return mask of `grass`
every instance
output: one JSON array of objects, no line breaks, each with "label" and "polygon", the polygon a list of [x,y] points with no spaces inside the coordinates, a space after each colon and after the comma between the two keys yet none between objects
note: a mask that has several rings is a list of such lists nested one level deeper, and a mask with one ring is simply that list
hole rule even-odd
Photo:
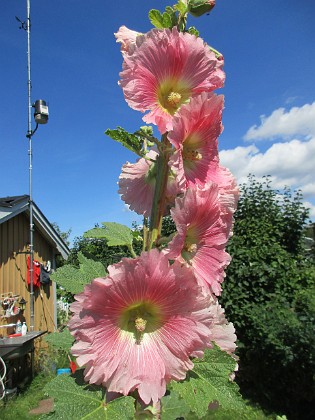
[{"label": "grass", "polygon": [[46,398],[43,389],[46,383],[47,383],[55,376],[51,375],[38,374],[28,386],[21,392],[16,396],[12,397],[5,402],[2,399],[0,402],[0,416],[1,420],[14,420],[35,419],[41,417],[36,415],[30,415],[28,414],[31,409],[37,407],[39,402],[43,399]]},{"label": "grass", "polygon": [[56,366],[61,367],[68,367],[69,363],[66,352],[58,351],[49,347],[41,350],[37,355],[35,366],[38,372],[30,384],[29,384],[15,396],[8,398],[7,401],[1,400],[0,403],[0,420],[13,420],[36,419],[40,418],[43,415],[30,415],[29,412],[32,409],[37,407],[40,401],[47,398],[43,390],[44,386],[55,377],[55,370]]}]

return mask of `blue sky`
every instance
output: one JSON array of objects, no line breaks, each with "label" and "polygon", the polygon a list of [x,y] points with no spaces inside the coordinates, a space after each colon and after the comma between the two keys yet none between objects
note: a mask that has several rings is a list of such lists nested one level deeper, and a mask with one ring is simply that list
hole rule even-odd
[{"label": "blue sky", "polygon": [[[33,199],[50,221],[57,222],[62,230],[72,229],[72,239],[102,221],[114,221],[130,225],[133,220],[141,221],[138,216],[127,210],[117,193],[117,182],[121,167],[127,161],[134,162],[137,158],[103,134],[105,130],[119,125],[133,132],[144,124],[140,113],[129,108],[117,83],[122,64],[120,49],[113,35],[122,24],[141,33],[152,28],[147,16],[150,8],[164,9],[169,1],[141,0],[112,2],[99,0],[31,0],[31,57],[32,101],[43,99],[48,102],[50,114],[49,123],[40,127],[33,138]],[[277,0],[253,1],[217,0],[217,4],[210,16],[204,16],[198,19],[190,18],[190,24],[197,27],[204,40],[224,54],[225,59],[226,85],[219,92],[225,94],[224,131],[219,140],[222,164],[228,166],[241,182],[245,180],[248,173],[255,173],[258,177],[269,174],[273,177],[275,186],[280,188],[284,185],[301,188],[315,220],[315,28],[314,24],[315,4],[313,0]],[[1,62],[0,73],[1,111],[0,128],[1,162],[0,196],[28,194],[28,186],[27,95],[27,44],[26,31],[20,30],[15,15],[23,21],[26,17],[26,0],[1,0],[0,27],[0,44]]]}]

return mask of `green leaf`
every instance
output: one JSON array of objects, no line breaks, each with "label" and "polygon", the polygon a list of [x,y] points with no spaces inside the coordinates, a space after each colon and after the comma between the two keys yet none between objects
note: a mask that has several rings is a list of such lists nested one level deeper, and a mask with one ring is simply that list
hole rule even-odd
[{"label": "green leaf", "polygon": [[178,23],[178,18],[176,14],[176,12],[172,7],[168,6],[166,6],[165,11],[166,12],[168,13],[171,18],[171,23],[172,23],[171,27],[176,26]]},{"label": "green leaf", "polygon": [[193,26],[191,27],[189,27],[188,32],[191,34],[197,36],[195,37],[199,37],[199,31]]},{"label": "green leaf", "polygon": [[56,270],[51,276],[52,280],[62,287],[68,292],[72,294],[77,294],[82,292],[85,285],[91,282],[94,278],[106,276],[105,268],[101,262],[97,262],[93,260],[86,258],[83,254],[79,252],[78,256],[80,267],[78,268],[68,265],[63,266]]},{"label": "green leaf", "polygon": [[189,413],[190,409],[182,398],[180,398],[176,392],[172,391],[170,395],[164,396],[161,400],[161,420],[173,420],[179,417],[185,418],[188,413]]},{"label": "green leaf", "polygon": [[54,332],[49,334],[45,336],[45,341],[54,347],[62,350],[68,352],[72,345],[74,341],[74,339],[67,328],[66,328],[61,332]]},{"label": "green leaf", "polygon": [[141,156],[145,155],[142,151],[143,145],[143,141],[144,139],[134,133],[133,134],[128,132],[124,129],[123,128],[118,126],[117,129],[106,129],[105,134],[112,138],[114,140],[120,143],[125,147],[131,151]]},{"label": "green leaf", "polygon": [[164,28],[163,23],[163,17],[160,11],[159,11],[155,9],[151,9],[148,15],[149,19],[153,25],[154,26],[159,29],[163,29]]},{"label": "green leaf", "polygon": [[102,227],[96,227],[98,228],[94,228],[87,231],[83,234],[83,237],[88,238],[105,239],[107,238],[107,231]]},{"label": "green leaf", "polygon": [[178,10],[183,16],[186,12],[187,14],[187,6],[183,1],[179,0],[175,7],[177,11]]},{"label": "green leaf", "polygon": [[46,417],[57,419],[91,419],[96,420],[100,419],[111,420],[130,420],[134,418],[134,399],[131,397],[122,397],[114,400],[106,404],[104,402],[105,388],[99,386],[89,385],[84,382],[82,370],[78,370],[73,376],[65,375],[60,375],[55,378],[45,386],[44,391],[51,397],[55,398],[54,413]]},{"label": "green leaf", "polygon": [[194,413],[200,418],[207,413],[209,404],[214,401],[218,401],[222,408],[236,410],[241,410],[245,405],[241,397],[237,384],[230,380],[229,375],[234,371],[236,364],[235,360],[228,354],[216,347],[205,351],[204,359],[194,359],[194,368],[189,373],[185,381],[171,383],[172,389],[179,394]]},{"label": "green leaf", "polygon": [[166,28],[171,28],[173,26],[172,23],[172,19],[171,15],[170,15],[166,12],[164,12],[162,16],[163,16],[163,27]]},{"label": "green leaf", "polygon": [[131,247],[133,239],[133,235],[131,229],[124,225],[114,222],[104,222],[101,224],[105,227],[101,228],[95,228],[88,231],[84,233],[84,237],[95,238],[104,238],[108,240],[107,246],[126,246]]}]

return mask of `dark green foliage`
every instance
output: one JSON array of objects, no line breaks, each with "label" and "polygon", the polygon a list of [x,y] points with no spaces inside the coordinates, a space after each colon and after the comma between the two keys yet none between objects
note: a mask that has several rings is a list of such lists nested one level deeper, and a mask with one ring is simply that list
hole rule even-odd
[{"label": "dark green foliage", "polygon": [[83,253],[85,257],[92,259],[96,261],[102,262],[105,267],[112,264],[117,263],[124,257],[132,257],[127,247],[118,246],[108,247],[106,239],[88,238],[81,237],[77,237],[74,242],[72,250],[70,255],[68,259],[68,263],[77,267],[79,266],[78,255],[79,251]]},{"label": "dark green foliage", "polygon": [[251,335],[252,342],[247,344],[241,351],[240,376],[241,388],[246,391],[247,396],[257,399],[266,407],[287,414],[289,418],[303,419],[314,418],[315,386],[314,378],[315,370],[315,316],[314,305],[315,293],[314,289],[300,293],[291,307],[280,298],[276,298],[263,305],[258,305],[251,311],[251,330],[247,338]]},{"label": "dark green foliage", "polygon": [[167,237],[176,232],[176,227],[175,223],[171,217],[172,216],[166,216],[163,218],[162,227],[162,232],[161,230],[162,236]]},{"label": "dark green foliage", "polygon": [[240,370],[238,376],[238,381],[244,394],[262,403],[266,408],[287,414],[290,418],[304,418],[310,410],[311,402],[315,403],[315,393],[314,382],[315,368],[314,309],[315,305],[313,261],[304,253],[304,228],[308,218],[308,211],[303,207],[301,192],[292,193],[287,188],[282,196],[272,188],[269,177],[260,182],[250,175],[248,184],[241,187],[241,196],[235,218],[234,234],[227,249],[232,256],[232,262],[228,268],[221,299],[229,320],[234,323],[239,341]]}]

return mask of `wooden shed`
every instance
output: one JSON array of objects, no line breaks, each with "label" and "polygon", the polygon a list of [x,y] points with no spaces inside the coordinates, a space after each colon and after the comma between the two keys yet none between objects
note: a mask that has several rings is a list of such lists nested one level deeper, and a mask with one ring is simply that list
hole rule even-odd
[{"label": "wooden shed", "polygon": [[[21,322],[25,321],[29,328],[30,322],[30,297],[29,286],[27,282],[28,274],[27,262],[30,255],[29,250],[30,227],[29,208],[29,195],[0,198],[0,298],[1,302],[0,311],[0,325],[16,323],[19,318]],[[33,201],[33,214],[34,230],[33,237],[34,261],[45,268],[50,264],[52,270],[56,268],[56,258],[58,254],[66,259],[70,252],[67,245],[46,218]],[[48,276],[45,284],[41,282],[34,289],[34,331],[55,331],[57,324],[56,284],[50,281]],[[26,302],[25,310],[21,311],[19,304],[22,297]],[[5,335],[14,331],[8,327],[4,334],[1,327],[0,332]],[[12,301],[15,300],[16,309],[10,311]],[[20,312],[14,315],[13,311]]]}]

